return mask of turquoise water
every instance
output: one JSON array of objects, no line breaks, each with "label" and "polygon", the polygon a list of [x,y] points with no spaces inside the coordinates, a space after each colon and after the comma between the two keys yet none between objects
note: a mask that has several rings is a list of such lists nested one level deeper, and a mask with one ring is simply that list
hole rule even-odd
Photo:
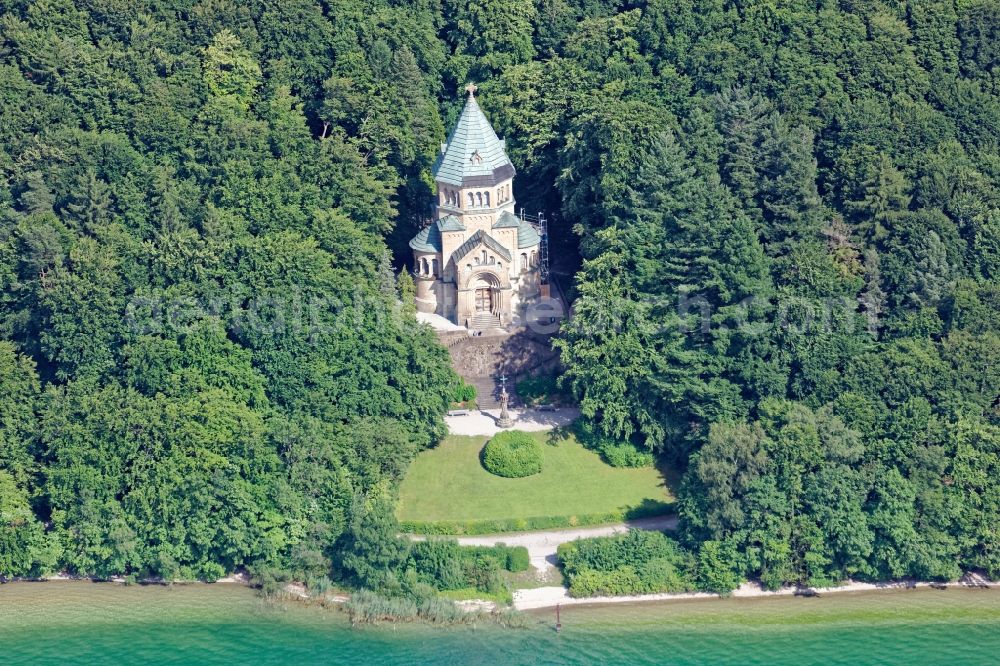
[{"label": "turquoise water", "polygon": [[268,604],[251,590],[237,586],[128,587],[80,582],[55,582],[0,585],[0,664],[430,664],[996,664],[1000,659],[1000,590],[928,590],[752,600],[714,600],[564,609],[562,633],[553,632],[554,615],[548,611],[533,614],[530,628],[394,626],[351,628],[341,613],[295,604]]}]

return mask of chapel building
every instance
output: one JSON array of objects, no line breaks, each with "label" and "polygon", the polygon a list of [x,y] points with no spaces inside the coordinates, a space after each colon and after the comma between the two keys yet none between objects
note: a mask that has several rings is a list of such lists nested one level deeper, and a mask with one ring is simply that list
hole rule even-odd
[{"label": "chapel building", "polygon": [[467,103],[433,167],[436,190],[435,221],[421,230],[409,243],[414,255],[414,277],[416,284],[416,307],[419,312],[434,313],[471,330],[509,327],[523,321],[525,308],[540,297],[542,288],[540,265],[540,233],[532,223],[516,215],[512,186],[515,170],[505,151],[505,143],[497,135],[480,108],[475,97],[476,86],[469,84]]}]

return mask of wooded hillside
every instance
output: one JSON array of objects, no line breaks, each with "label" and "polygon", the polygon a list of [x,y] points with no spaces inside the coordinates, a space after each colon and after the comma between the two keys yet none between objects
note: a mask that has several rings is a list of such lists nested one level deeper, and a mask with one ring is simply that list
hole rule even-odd
[{"label": "wooded hillside", "polygon": [[254,1],[0,0],[0,573],[27,574],[61,568],[87,575],[133,574],[212,578],[241,566],[315,576],[331,570],[339,537],[375,498],[389,499],[414,453],[438,440],[453,377],[432,335],[413,325],[408,279],[394,276],[431,201],[430,166],[470,79],[519,171],[515,192],[519,205],[559,215],[551,231],[577,302],[560,338],[567,387],[602,433],[660,453],[688,469],[680,493],[683,545],[694,552],[705,579],[823,582],[846,576],[948,578],[972,567],[1000,576],[1000,9],[994,0],[652,0],[630,3],[595,0]]}]

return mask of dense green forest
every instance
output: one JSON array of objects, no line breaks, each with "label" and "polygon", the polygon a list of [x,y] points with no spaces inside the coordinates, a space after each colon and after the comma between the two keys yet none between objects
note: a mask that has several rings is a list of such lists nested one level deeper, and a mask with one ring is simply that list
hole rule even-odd
[{"label": "dense green forest", "polygon": [[[437,139],[441,121],[414,57],[401,43],[380,67],[366,57],[361,32],[351,39],[312,2],[236,3],[57,2],[3,3],[0,183],[0,425],[0,571],[9,575],[63,569],[75,574],[216,578],[241,567],[318,576],[330,571],[330,556],[343,530],[374,500],[389,498],[412,456],[444,435],[442,415],[454,380],[444,351],[402,305],[383,236],[392,228],[417,148]],[[363,14],[360,4],[342,16],[351,25]]]},{"label": "dense green forest", "polygon": [[429,212],[432,160],[469,79],[479,83],[481,104],[509,145],[519,206],[550,211],[565,285],[578,298],[559,338],[567,389],[603,435],[654,451],[682,468],[680,547],[691,578],[719,590],[752,576],[769,584],[910,576],[947,579],[972,568],[1000,577],[1000,54],[1000,8],[994,0],[414,0],[0,1],[0,573],[33,574],[58,568],[81,574],[215,578],[238,567],[316,578],[330,572],[358,584],[385,588],[411,557],[394,535],[390,504],[399,478],[416,452],[436,442],[454,381],[444,351],[413,321],[402,263],[406,242]]}]

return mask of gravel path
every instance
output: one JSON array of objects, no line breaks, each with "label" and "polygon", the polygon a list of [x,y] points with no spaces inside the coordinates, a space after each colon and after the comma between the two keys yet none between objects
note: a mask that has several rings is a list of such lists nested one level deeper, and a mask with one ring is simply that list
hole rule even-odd
[{"label": "gravel path", "polygon": [[[571,407],[562,407],[554,411],[540,411],[536,409],[510,409],[510,414],[515,421],[512,429],[532,432],[549,430],[570,425],[580,414],[579,409]],[[471,411],[468,415],[458,416],[446,416],[445,420],[451,435],[493,436],[502,430],[495,425],[499,415],[499,410],[485,410],[483,411]]]},{"label": "gravel path", "polygon": [[539,572],[544,573],[556,565],[556,549],[560,544],[582,538],[608,536],[624,532],[633,528],[638,529],[660,531],[677,529],[677,516],[663,516],[636,520],[610,525],[539,532],[513,533],[495,535],[456,537],[460,545],[479,546],[490,546],[502,543],[511,546],[526,546],[531,563]]},{"label": "gravel path", "polygon": [[[718,599],[720,595],[704,592],[678,593],[666,593],[624,596],[575,598],[570,597],[566,588],[558,586],[549,586],[530,589],[517,590],[514,594],[514,607],[519,610],[527,610],[563,606],[686,600],[695,599]],[[746,582],[730,594],[731,598],[754,598],[802,595],[806,596],[853,592],[867,592],[942,587],[942,584],[923,581],[902,580],[874,583],[848,581],[841,585],[824,588],[806,588],[795,586],[785,586],[777,590],[766,590],[757,582]],[[944,583],[943,587],[956,588],[981,588],[993,586],[997,583],[980,577]]]}]

